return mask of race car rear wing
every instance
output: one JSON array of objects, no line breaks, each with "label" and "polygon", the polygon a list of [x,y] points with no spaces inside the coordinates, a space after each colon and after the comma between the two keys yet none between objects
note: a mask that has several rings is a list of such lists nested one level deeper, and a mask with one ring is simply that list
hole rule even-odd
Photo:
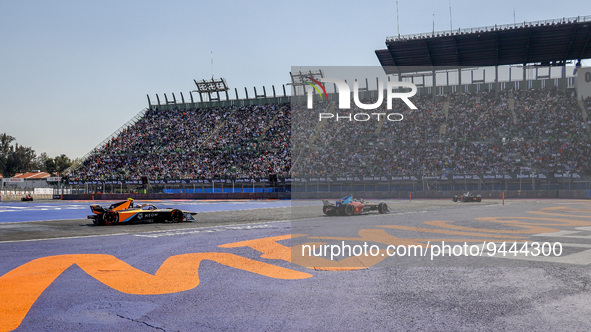
[{"label": "race car rear wing", "polygon": [[101,214],[106,212],[104,208],[102,206],[96,205],[91,205],[90,207],[92,212],[95,214]]}]

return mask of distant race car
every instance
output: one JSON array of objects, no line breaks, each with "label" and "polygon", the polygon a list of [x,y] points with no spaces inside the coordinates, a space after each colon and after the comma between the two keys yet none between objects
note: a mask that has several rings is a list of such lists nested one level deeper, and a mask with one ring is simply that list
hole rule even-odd
[{"label": "distant race car", "polygon": [[459,195],[455,195],[453,198],[453,202],[481,202],[481,195],[474,195],[474,194],[470,192],[466,192],[458,196]]},{"label": "distant race car", "polygon": [[33,201],[33,197],[29,194],[25,195],[27,196],[21,198],[21,201]]},{"label": "distant race car", "polygon": [[327,200],[323,200],[323,213],[328,216],[335,216],[339,215],[344,216],[350,216],[358,214],[365,213],[371,211],[377,211],[381,214],[389,213],[388,205],[384,202],[376,203],[370,203],[363,200],[354,198],[351,194],[339,200],[334,203],[332,203]]},{"label": "distant race car", "polygon": [[129,200],[118,202],[106,207],[95,205],[90,206],[93,215],[86,216],[88,219],[92,219],[95,225],[111,225],[119,223],[138,222],[150,221],[155,222],[181,222],[186,221],[191,222],[195,220],[194,216],[196,212],[183,211],[178,209],[168,208],[161,209],[149,204],[141,205],[134,207],[134,203],[133,198]]}]

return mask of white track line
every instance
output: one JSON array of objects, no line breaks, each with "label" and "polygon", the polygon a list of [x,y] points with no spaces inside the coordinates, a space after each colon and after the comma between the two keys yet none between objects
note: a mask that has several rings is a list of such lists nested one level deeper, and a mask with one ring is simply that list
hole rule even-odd
[{"label": "white track line", "polygon": [[[196,231],[203,232],[208,232],[216,231],[213,229],[225,228],[222,230],[236,230],[238,227],[245,226],[239,229],[267,228],[265,227],[254,227],[252,226],[270,224],[284,222],[289,223],[293,220],[277,220],[275,221],[270,221],[262,223],[254,223],[236,224],[195,228],[191,228],[171,230],[163,230],[138,233],[122,233],[90,235],[73,236],[63,237],[48,238],[34,239],[18,240],[0,241],[0,245],[7,243],[32,242],[41,241],[72,239],[89,238],[100,237],[119,236],[126,235],[138,237],[152,238],[159,237],[160,235],[151,236],[148,234],[171,232],[179,232],[171,235],[184,235],[183,231],[189,234]],[[167,234],[161,236],[171,236]]]}]

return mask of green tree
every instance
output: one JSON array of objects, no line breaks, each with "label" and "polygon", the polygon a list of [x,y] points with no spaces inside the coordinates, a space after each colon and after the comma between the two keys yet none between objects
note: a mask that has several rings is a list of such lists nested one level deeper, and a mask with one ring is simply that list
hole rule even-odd
[{"label": "green tree", "polygon": [[58,156],[53,158],[49,157],[45,152],[38,156],[32,148],[23,146],[16,143],[12,144],[15,140],[15,138],[5,133],[0,134],[0,174],[6,177],[12,177],[16,173],[23,173],[37,169],[53,174],[55,173],[59,174],[62,173],[72,165],[73,161],[64,154]]},{"label": "green tree", "polygon": [[38,169],[42,171],[47,172],[46,165],[46,161],[53,158],[50,158],[47,153],[43,152],[35,159],[36,167]]},{"label": "green tree", "polygon": [[55,159],[50,158],[44,161],[44,171],[47,172],[51,174],[56,173],[57,169],[56,166]]},{"label": "green tree", "polygon": [[0,174],[7,176],[6,175],[6,169],[10,152],[11,143],[15,140],[15,138],[5,133],[4,133],[0,135]]},{"label": "green tree", "polygon": [[56,170],[56,171],[59,175],[72,165],[72,160],[64,154],[60,154],[62,155],[55,157],[54,161]]},{"label": "green tree", "polygon": [[17,142],[14,146],[10,146],[6,165],[5,172],[8,176],[12,176],[16,173],[21,172],[26,172],[32,170],[32,168],[36,166],[35,160],[36,158],[36,152],[30,147],[19,146]]}]

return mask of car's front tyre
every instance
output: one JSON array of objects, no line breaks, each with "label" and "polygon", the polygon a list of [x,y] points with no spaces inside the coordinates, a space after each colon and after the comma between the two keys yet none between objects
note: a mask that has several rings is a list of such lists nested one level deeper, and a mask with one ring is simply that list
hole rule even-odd
[{"label": "car's front tyre", "polygon": [[171,220],[176,223],[179,223],[183,221],[184,219],[184,214],[181,210],[175,209],[171,211]]},{"label": "car's front tyre", "polygon": [[389,213],[389,208],[387,204],[383,202],[382,202],[378,204],[378,212],[381,214]]},{"label": "car's front tyre", "polygon": [[346,216],[351,216],[353,215],[355,211],[355,207],[354,205],[349,203],[349,204],[346,205],[344,211]]}]

